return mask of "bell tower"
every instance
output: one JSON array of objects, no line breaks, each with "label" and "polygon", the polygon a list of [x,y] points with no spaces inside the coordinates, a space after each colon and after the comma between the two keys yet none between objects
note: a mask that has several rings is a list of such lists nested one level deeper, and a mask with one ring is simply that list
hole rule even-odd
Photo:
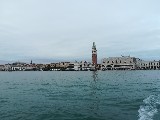
[{"label": "bell tower", "polygon": [[95,42],[93,42],[92,51],[92,66],[93,64],[96,68],[97,64],[97,52]]}]

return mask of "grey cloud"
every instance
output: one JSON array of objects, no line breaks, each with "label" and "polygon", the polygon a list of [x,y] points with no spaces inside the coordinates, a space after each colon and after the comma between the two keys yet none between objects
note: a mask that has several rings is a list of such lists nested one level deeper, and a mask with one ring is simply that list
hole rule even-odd
[{"label": "grey cloud", "polygon": [[[14,59],[14,60],[30,58],[41,59],[39,58],[53,59],[57,58],[68,59],[90,59],[92,42],[95,41],[97,45],[98,51],[98,58],[100,59],[104,57],[115,56],[120,56],[121,54],[128,55],[128,54],[141,57],[148,59],[159,58],[160,42],[159,38],[160,23],[159,21],[160,17],[159,13],[160,9],[158,0],[136,0],[132,1],[124,0],[118,1],[120,0],[81,0],[77,1],[73,0],[17,0],[14,1],[10,0],[1,0],[0,3],[0,59],[4,59],[9,60]],[[146,52],[147,51],[153,51],[151,52]]]}]

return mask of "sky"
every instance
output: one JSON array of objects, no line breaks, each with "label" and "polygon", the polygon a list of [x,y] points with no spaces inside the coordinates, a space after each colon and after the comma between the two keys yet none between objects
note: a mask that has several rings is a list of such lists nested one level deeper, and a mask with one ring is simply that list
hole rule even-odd
[{"label": "sky", "polygon": [[91,51],[93,42],[95,42],[98,50],[98,58],[99,62],[102,58],[111,57],[117,57],[122,55],[126,56],[130,55],[136,57],[146,60],[160,60],[160,1],[158,0],[0,0],[0,60],[11,61],[28,61],[32,59],[36,61],[40,60],[55,61],[61,61],[86,60],[91,61]]}]

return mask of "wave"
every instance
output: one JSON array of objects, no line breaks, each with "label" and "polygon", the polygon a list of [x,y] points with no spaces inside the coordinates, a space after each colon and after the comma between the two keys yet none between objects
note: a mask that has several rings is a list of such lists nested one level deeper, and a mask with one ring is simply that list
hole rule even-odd
[{"label": "wave", "polygon": [[158,109],[157,108],[159,104],[160,106],[160,95],[150,95],[149,97],[143,100],[143,102],[144,104],[140,106],[140,107],[139,111],[138,109],[139,115],[138,114],[139,118],[138,120],[153,120],[154,115],[158,113]]}]

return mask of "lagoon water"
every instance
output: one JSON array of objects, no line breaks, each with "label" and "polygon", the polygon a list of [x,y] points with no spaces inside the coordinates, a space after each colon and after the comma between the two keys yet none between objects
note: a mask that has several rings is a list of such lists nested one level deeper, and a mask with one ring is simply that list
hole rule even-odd
[{"label": "lagoon water", "polygon": [[82,71],[78,72],[74,71],[70,72],[69,71],[33,72],[0,72],[0,120],[160,120],[160,71],[154,71],[99,71],[95,72],[91,71]]}]

